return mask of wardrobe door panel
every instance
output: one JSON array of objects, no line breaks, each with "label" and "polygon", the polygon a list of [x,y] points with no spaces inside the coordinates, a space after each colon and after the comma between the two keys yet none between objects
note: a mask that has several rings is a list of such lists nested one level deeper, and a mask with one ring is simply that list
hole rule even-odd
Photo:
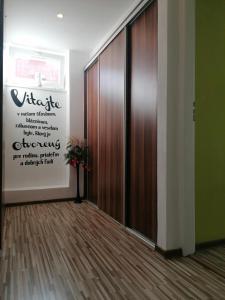
[{"label": "wardrobe door panel", "polygon": [[108,214],[118,221],[122,223],[124,211],[123,207],[124,199],[124,116],[124,107],[125,99],[124,95],[125,71],[125,45],[126,41],[125,36],[125,32],[123,31],[113,40],[100,56],[100,81],[99,132],[99,207]]},{"label": "wardrobe door panel", "polygon": [[130,227],[138,231],[146,236],[151,240],[156,241],[157,219],[157,123],[157,105],[156,101],[157,97],[157,3],[155,0],[130,26],[129,36],[130,40],[130,114],[129,133],[129,147],[130,151],[129,160],[129,166],[130,170],[128,203],[129,207],[128,214],[128,222]]},{"label": "wardrobe door panel", "polygon": [[98,61],[86,71],[86,86],[87,108],[87,135],[89,151],[89,166],[90,170],[88,174],[88,200],[96,204],[98,199],[98,120],[99,98],[99,66]]}]

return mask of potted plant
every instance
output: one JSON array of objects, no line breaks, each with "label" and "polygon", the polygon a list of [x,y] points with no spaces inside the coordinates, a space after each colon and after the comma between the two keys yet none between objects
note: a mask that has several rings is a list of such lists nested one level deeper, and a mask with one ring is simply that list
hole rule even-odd
[{"label": "potted plant", "polygon": [[65,154],[66,164],[68,164],[74,168],[76,169],[77,181],[77,196],[75,199],[75,203],[81,203],[80,191],[79,187],[80,177],[79,179],[80,173],[80,166],[81,166],[85,169],[83,170],[88,170],[88,148],[86,144],[86,141],[80,140],[76,138],[71,138],[67,145],[66,150],[67,148],[67,153]]}]

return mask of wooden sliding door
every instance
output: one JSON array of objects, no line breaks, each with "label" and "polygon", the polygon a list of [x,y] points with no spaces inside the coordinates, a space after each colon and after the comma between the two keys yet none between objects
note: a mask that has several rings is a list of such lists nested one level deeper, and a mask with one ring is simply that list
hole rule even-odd
[{"label": "wooden sliding door", "polygon": [[[98,57],[98,61],[91,66],[86,72],[87,125],[87,132],[90,155],[89,165],[91,170],[88,176],[88,199],[98,205],[98,207],[118,221],[127,225],[141,233],[150,239],[156,242],[157,228],[157,102],[157,1],[153,1],[128,27],[127,34],[123,31],[108,45]],[[125,160],[127,168],[125,185]],[[125,139],[127,141],[125,157]],[[125,201],[125,188],[126,190],[126,204]],[[125,137],[125,124],[127,133]],[[127,104],[125,118],[125,106]],[[129,57],[126,58],[126,51]]]},{"label": "wooden sliding door", "polygon": [[99,203],[99,207],[108,214],[118,221],[122,223],[124,211],[123,207],[124,201],[124,118],[124,104],[125,100],[124,95],[125,91],[124,87],[125,77],[125,47],[126,41],[125,36],[125,32],[123,31],[114,39],[102,53],[100,56],[100,77],[99,120]]},{"label": "wooden sliding door", "polygon": [[157,105],[156,101],[157,97],[157,2],[155,1],[129,26],[129,39],[130,59],[129,63],[130,69],[130,84],[129,131],[129,183],[127,205],[128,203],[128,225],[146,236],[151,240],[156,241],[157,215],[157,123]]},{"label": "wooden sliding door", "polygon": [[89,165],[90,171],[88,172],[87,189],[87,199],[97,205],[98,195],[98,121],[99,99],[99,64],[97,60],[86,72],[86,90],[87,112],[87,137],[89,149]]}]

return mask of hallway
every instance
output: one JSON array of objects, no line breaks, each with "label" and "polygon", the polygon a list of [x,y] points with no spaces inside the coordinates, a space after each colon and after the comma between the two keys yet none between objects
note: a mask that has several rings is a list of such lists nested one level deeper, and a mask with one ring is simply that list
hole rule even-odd
[{"label": "hallway", "polygon": [[3,287],[1,300],[29,300],[58,299],[62,300],[79,299],[164,299],[225,299],[225,284],[224,280],[225,268],[225,247],[199,252],[196,256],[171,260],[166,260],[160,255],[152,250],[140,240],[132,236],[119,224],[102,212],[86,202],[80,205],[76,205],[71,202],[59,202],[61,203],[40,204],[6,208],[3,257],[1,263],[2,275],[1,279]]}]

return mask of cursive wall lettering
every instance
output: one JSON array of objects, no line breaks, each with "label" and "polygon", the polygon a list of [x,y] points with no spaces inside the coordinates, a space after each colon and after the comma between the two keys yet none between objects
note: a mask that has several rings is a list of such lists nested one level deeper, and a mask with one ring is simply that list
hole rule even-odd
[{"label": "cursive wall lettering", "polygon": [[58,139],[54,142],[27,142],[24,137],[22,140],[22,142],[18,142],[18,141],[13,142],[12,147],[14,150],[18,151],[24,148],[38,148],[36,147],[45,148],[52,148],[50,147],[57,149],[55,150],[59,150],[61,146],[59,139]]},{"label": "cursive wall lettering", "polygon": [[44,101],[39,99],[34,98],[32,91],[31,93],[29,93],[25,92],[22,100],[19,99],[18,94],[18,90],[16,89],[12,89],[10,93],[13,101],[17,107],[22,107],[26,101],[29,105],[42,106],[47,110],[45,111],[50,111],[55,108],[56,109],[60,109],[61,107],[59,102],[57,102],[53,101],[52,96],[49,96],[49,98],[46,98]]}]

